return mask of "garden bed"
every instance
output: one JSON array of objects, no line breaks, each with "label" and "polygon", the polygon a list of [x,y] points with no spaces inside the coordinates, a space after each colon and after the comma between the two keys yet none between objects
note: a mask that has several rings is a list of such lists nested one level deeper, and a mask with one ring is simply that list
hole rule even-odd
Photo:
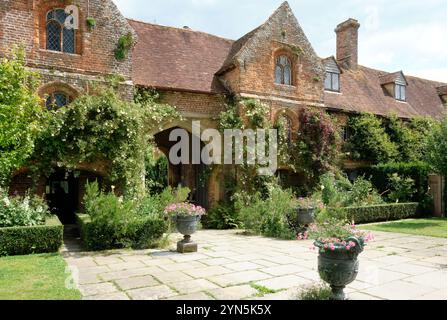
[{"label": "garden bed", "polygon": [[93,223],[89,215],[83,214],[77,214],[77,223],[79,227],[84,250],[95,251],[117,249],[123,248],[146,249],[156,246],[167,230],[167,224],[164,220],[151,217],[136,219],[129,223],[118,226],[115,224]]},{"label": "garden bed", "polygon": [[14,227],[0,228],[0,256],[7,256],[57,252],[63,244],[63,226],[57,217],[52,217],[47,219],[45,225],[25,227]]}]

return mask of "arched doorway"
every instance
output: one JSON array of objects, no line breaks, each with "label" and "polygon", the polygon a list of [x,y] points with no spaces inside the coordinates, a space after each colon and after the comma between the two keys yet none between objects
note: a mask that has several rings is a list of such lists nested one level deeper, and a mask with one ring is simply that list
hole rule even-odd
[{"label": "arched doorway", "polygon": [[[190,198],[189,200],[193,203],[208,209],[209,207],[208,191],[209,183],[207,173],[207,167],[204,163],[196,164],[192,164],[192,135],[188,130],[189,144],[189,156],[190,154],[189,164],[182,164],[174,165],[169,159],[169,154],[172,147],[177,144],[177,141],[170,141],[169,137],[172,131],[176,129],[183,129],[178,127],[174,127],[155,134],[155,144],[161,152],[168,158],[169,163],[167,173],[169,186],[174,187],[174,188],[179,186],[188,187],[191,191]],[[200,144],[200,151],[204,146],[203,141]]]},{"label": "arched doorway", "polygon": [[83,211],[83,199],[85,192],[85,186],[87,182],[92,182],[97,181],[102,185],[102,178],[98,175],[90,172],[74,170],[75,171],[69,171],[62,169],[57,169],[47,180],[45,188],[45,197],[52,213],[58,216],[60,220],[64,225],[73,224],[76,222],[76,213]]}]

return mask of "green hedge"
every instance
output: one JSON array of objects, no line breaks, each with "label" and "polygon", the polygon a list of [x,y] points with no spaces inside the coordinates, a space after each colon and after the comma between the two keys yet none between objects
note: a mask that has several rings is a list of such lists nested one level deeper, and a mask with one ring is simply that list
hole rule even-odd
[{"label": "green hedge", "polygon": [[399,204],[390,204],[378,205],[359,207],[352,207],[336,209],[329,209],[331,213],[331,210],[337,216],[342,210],[349,220],[353,220],[357,224],[379,222],[384,221],[397,220],[417,217],[419,203],[401,203]]},{"label": "green hedge", "polygon": [[46,224],[41,226],[21,227],[16,227],[0,228],[0,256],[25,255],[29,254],[48,253],[57,252],[63,244],[63,226],[57,217],[52,217],[46,220]]},{"label": "green hedge", "polygon": [[159,241],[168,229],[168,225],[166,221],[162,219],[155,219],[152,217],[140,219],[127,224],[124,230],[128,230],[123,234],[117,236],[113,225],[109,224],[95,223],[91,221],[90,216],[83,214],[77,214],[77,222],[79,226],[84,249],[91,251],[118,249],[128,247],[136,249],[146,249],[151,247]]}]

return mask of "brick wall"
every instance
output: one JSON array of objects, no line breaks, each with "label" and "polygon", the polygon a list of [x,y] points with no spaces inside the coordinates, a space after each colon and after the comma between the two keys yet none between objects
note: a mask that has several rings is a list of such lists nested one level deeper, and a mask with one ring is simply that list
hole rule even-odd
[{"label": "brick wall", "polygon": [[217,116],[221,112],[225,110],[225,101],[223,96],[211,94],[191,93],[185,92],[165,91],[161,91],[161,101],[163,102],[177,107],[178,110],[182,113],[194,113],[206,115],[210,115]]}]

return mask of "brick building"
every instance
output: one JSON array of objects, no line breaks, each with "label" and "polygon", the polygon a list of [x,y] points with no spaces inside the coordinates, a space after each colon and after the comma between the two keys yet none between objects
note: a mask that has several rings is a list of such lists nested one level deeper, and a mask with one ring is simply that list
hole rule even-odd
[{"label": "brick building", "polygon": [[[405,75],[402,71],[391,73],[358,65],[358,32],[360,24],[352,18],[337,26],[337,51],[335,56],[323,59],[317,55],[287,3],[283,3],[262,25],[235,41],[184,28],[174,28],[125,19],[111,0],[0,0],[0,55],[6,55],[14,45],[21,44],[26,50],[29,67],[39,72],[43,79],[39,94],[47,99],[46,103],[54,103],[62,107],[83,92],[89,92],[89,81],[102,81],[106,75],[119,74],[125,79],[122,85],[124,96],[131,98],[134,87],[150,87],[162,92],[163,101],[176,106],[186,120],[167,124],[162,132],[154,132],[161,151],[167,152],[170,146],[166,137],[173,128],[181,127],[191,132],[191,120],[200,120],[203,128],[216,128],[215,118],[224,108],[226,95],[259,99],[270,107],[271,120],[284,113],[293,131],[299,126],[298,115],[304,107],[322,108],[344,119],[351,113],[368,112],[383,116],[394,114],[407,119],[417,116],[441,117],[447,98],[447,84],[422,79]],[[203,204],[211,204],[222,198],[224,191],[222,168],[215,169],[205,184],[199,182],[203,166],[186,166],[170,166],[169,175],[170,184],[187,184],[193,191],[193,200]],[[41,192],[51,194],[55,185],[62,185],[75,206],[79,206],[84,182],[90,177],[106,175],[99,164],[80,167],[76,175],[59,172],[41,183]],[[120,37],[131,33],[136,43],[133,51],[121,62],[115,58],[114,51]],[[66,30],[62,21],[67,18],[62,9],[73,3],[79,8],[79,30]],[[26,169],[17,173],[10,189],[23,192],[30,183]],[[89,16],[97,21],[95,28],[88,28],[86,21]]]}]

